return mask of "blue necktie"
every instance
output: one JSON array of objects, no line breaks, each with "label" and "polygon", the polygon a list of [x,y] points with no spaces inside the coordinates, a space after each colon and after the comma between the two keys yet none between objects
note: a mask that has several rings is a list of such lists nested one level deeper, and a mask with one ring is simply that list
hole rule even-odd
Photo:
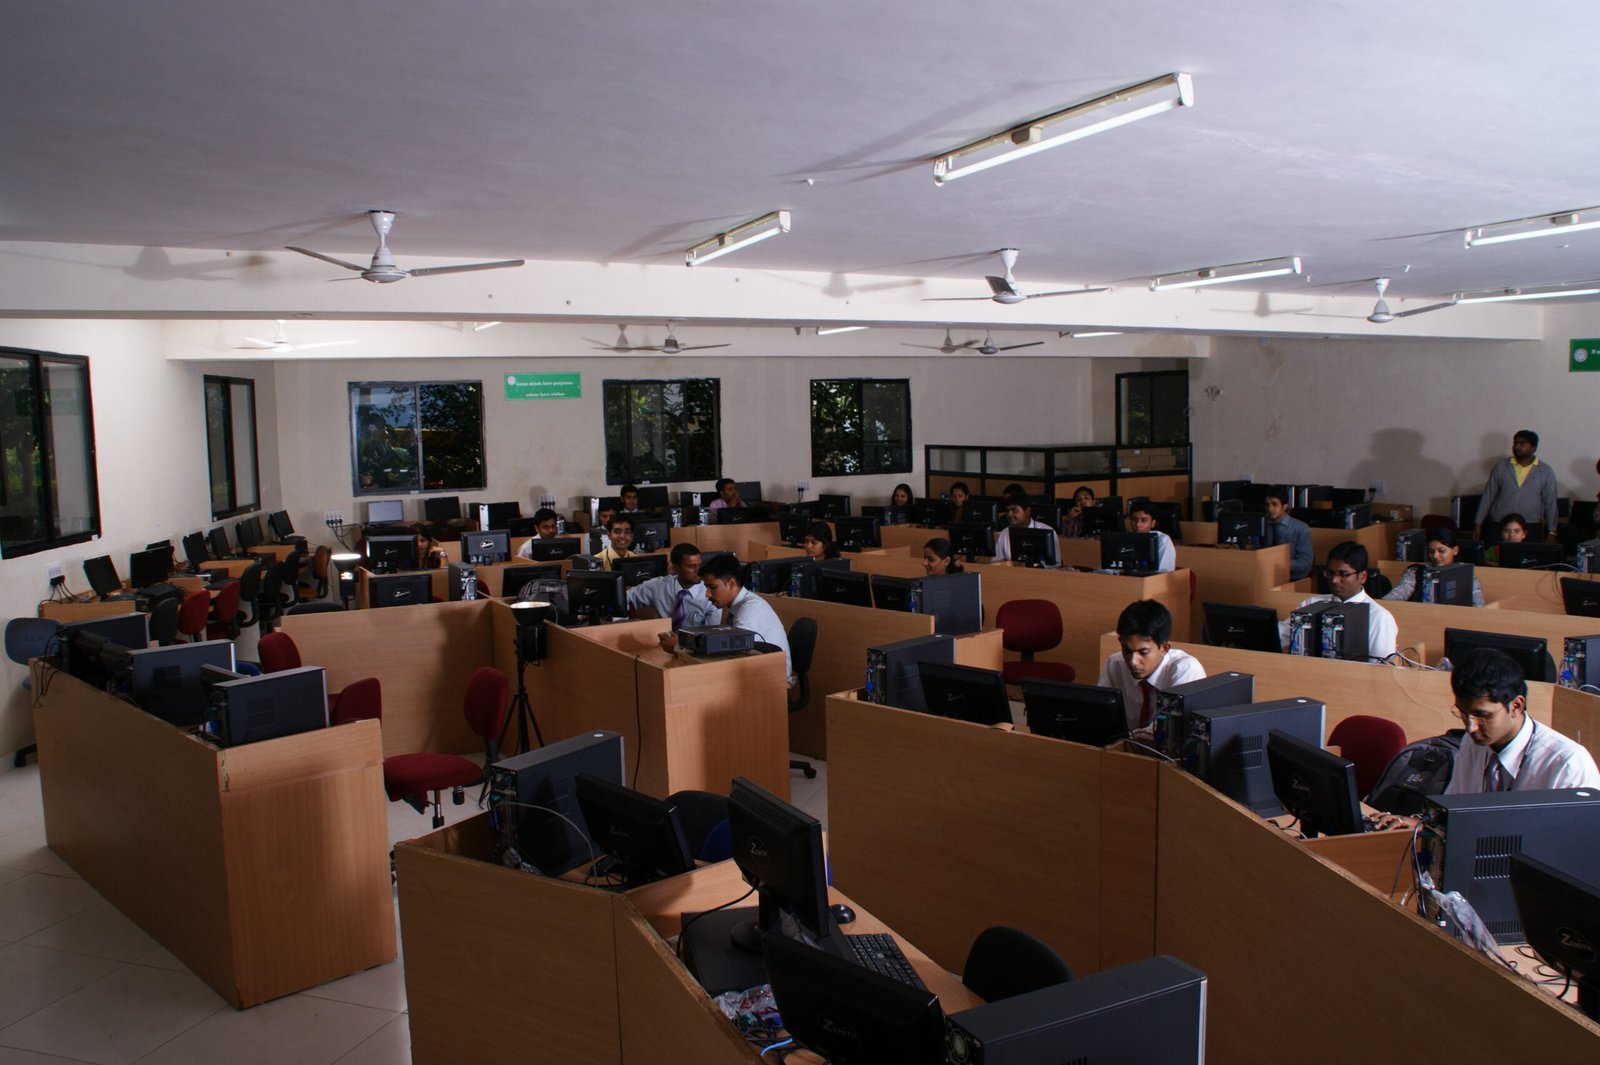
[{"label": "blue necktie", "polygon": [[1485,768],[1483,780],[1483,790],[1487,793],[1494,793],[1510,790],[1511,778],[1505,771],[1501,763],[1498,753],[1491,751],[1489,761]]},{"label": "blue necktie", "polygon": [[680,589],[673,608],[671,616],[672,626],[675,630],[683,627],[686,616],[686,602],[691,593],[691,589]]}]

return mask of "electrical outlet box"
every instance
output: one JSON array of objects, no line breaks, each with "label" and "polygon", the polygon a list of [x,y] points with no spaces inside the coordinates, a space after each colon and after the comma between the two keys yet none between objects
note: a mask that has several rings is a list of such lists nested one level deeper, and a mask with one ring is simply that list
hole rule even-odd
[{"label": "electrical outlet box", "polygon": [[809,481],[796,481],[796,490],[799,492],[806,492],[809,488]]},{"label": "electrical outlet box", "polygon": [[63,579],[64,575],[62,567],[59,563],[54,563],[47,566],[47,578],[53,584]]},{"label": "electrical outlet box", "polygon": [[343,524],[343,519],[342,512],[338,511],[325,511],[324,518],[325,524],[330,527],[339,526]]},{"label": "electrical outlet box", "polygon": [[1382,480],[1373,480],[1369,482],[1369,488],[1372,498],[1376,499],[1384,493],[1385,485]]}]

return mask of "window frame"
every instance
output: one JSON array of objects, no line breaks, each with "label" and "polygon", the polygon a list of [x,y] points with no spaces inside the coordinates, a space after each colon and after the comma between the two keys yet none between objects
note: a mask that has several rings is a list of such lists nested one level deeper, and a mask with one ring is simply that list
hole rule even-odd
[{"label": "window frame", "polygon": [[[261,506],[259,449],[259,430],[256,401],[255,379],[206,374],[202,377],[203,395],[207,417],[207,457],[208,495],[211,500],[212,521],[216,521],[260,510]],[[235,439],[234,386],[247,386],[249,394],[250,437],[253,501],[240,503],[238,488],[240,481],[237,466],[237,443]],[[212,385],[222,386],[223,416],[222,421],[224,457],[229,494],[228,505],[220,510],[216,507],[215,487],[217,482],[213,478],[213,442],[210,430],[210,389]]]},{"label": "window frame", "polygon": [[[1185,368],[1167,370],[1137,371],[1116,374],[1115,387],[1115,423],[1116,447],[1148,447],[1155,448],[1190,444],[1191,420],[1189,398],[1189,371]],[[1126,390],[1129,382],[1149,382],[1152,414],[1154,410],[1154,394],[1155,378],[1180,378],[1184,381],[1183,429],[1181,436],[1171,440],[1156,439],[1153,431],[1151,440],[1135,441],[1127,439],[1128,428],[1124,418]]]},{"label": "window frame", "polygon": [[[720,477],[722,468],[720,392],[720,376],[653,378],[607,378],[602,380],[601,403],[605,473],[605,485],[618,486],[631,483],[681,483],[710,480]],[[676,469],[664,468],[660,476],[647,476],[635,464],[639,458],[634,439],[634,423],[630,413],[625,429],[627,459],[625,469],[613,468],[612,460],[610,411],[614,387],[625,387],[628,391],[624,406],[632,412],[635,389],[639,386],[661,387],[669,385],[687,385],[692,384],[709,385],[711,392],[711,416],[714,423],[709,431],[712,443],[710,469],[680,467]],[[678,443],[680,455],[689,451],[688,443],[690,437],[687,431]]]},{"label": "window frame", "polygon": [[[811,455],[810,468],[812,477],[871,476],[908,473],[913,472],[914,432],[911,378],[897,378],[847,377],[843,378],[811,378],[808,390],[808,421]],[[863,432],[857,442],[855,457],[861,468],[856,470],[822,468],[818,465],[816,391],[818,385],[856,385],[855,412],[858,419],[865,419],[865,390],[868,385],[898,385],[902,393],[904,433],[902,449],[903,463],[870,464],[865,460],[868,443]]]},{"label": "window frame", "polygon": [[[347,382],[347,410],[349,417],[349,431],[352,496],[359,498],[417,494],[445,491],[482,491],[488,488],[487,455],[485,443],[487,429],[484,402],[487,389],[482,379],[427,379],[423,380],[368,380]],[[477,388],[477,450],[482,483],[429,487],[425,479],[424,427],[422,420],[421,388],[438,386],[471,386]],[[415,442],[412,449],[416,460],[416,479],[414,484],[363,487],[361,483],[360,452],[360,421],[357,413],[358,391],[373,388],[408,389],[413,392],[414,421],[412,426]]]},{"label": "window frame", "polygon": [[[38,494],[40,521],[45,530],[44,538],[12,544],[0,543],[0,559],[16,558],[56,548],[89,542],[102,535],[101,513],[98,489],[98,456],[95,433],[90,359],[84,356],[0,345],[0,357],[29,360],[33,394],[41,399],[34,405],[32,430],[39,445],[41,478],[35,489]],[[46,387],[44,369],[48,363],[80,368],[84,408],[85,487],[90,509],[87,531],[68,534],[62,530],[58,494],[54,489],[59,483],[54,427],[47,415],[51,391]],[[0,502],[6,494],[3,454],[0,450]]]}]

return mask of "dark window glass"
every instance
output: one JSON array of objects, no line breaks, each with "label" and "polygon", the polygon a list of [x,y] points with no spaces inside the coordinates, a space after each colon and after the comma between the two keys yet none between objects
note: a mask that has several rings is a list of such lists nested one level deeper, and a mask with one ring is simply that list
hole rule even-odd
[{"label": "dark window glass", "polygon": [[100,532],[95,451],[88,360],[80,357],[0,347],[0,455],[3,459],[3,473],[0,477],[0,557],[14,557],[64,545],[84,542]]},{"label": "dark window glass", "polygon": [[720,378],[674,380],[604,380],[603,388],[606,452],[606,483],[614,485],[644,481],[657,482],[707,480],[720,476]]},{"label": "dark window glass", "polygon": [[1120,446],[1154,446],[1187,443],[1189,438],[1188,403],[1188,374],[1185,370],[1117,374],[1117,441]]},{"label": "dark window glass", "polygon": [[206,376],[204,380],[209,472],[213,518],[222,518],[259,508],[259,483],[254,380]]},{"label": "dark window glass", "polygon": [[812,475],[818,476],[907,472],[911,469],[912,426],[909,381],[905,379],[814,379],[811,383],[811,431]]},{"label": "dark window glass", "polygon": [[486,486],[481,382],[350,383],[354,491],[356,495],[416,491],[482,488]]}]

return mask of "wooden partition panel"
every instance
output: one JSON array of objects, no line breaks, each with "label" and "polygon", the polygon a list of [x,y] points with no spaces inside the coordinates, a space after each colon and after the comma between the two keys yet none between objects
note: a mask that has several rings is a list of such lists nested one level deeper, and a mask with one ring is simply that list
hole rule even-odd
[{"label": "wooden partition panel", "polygon": [[682,542],[694,543],[703,552],[722,550],[732,551],[743,561],[748,560],[747,545],[751,543],[772,544],[781,543],[777,521],[724,525],[705,525],[685,527],[675,527],[670,530],[669,547]]},{"label": "wooden partition panel", "polygon": [[[1560,581],[1564,578],[1595,580],[1597,575],[1564,571],[1529,569],[1506,569],[1494,566],[1477,566],[1474,571],[1486,602],[1500,609],[1560,615],[1565,614]],[[1397,584],[1412,564],[1389,559],[1378,562],[1378,569]],[[1596,627],[1600,629],[1600,620],[1596,620]]]},{"label": "wooden partition panel", "polygon": [[1156,950],[1179,958],[1208,974],[1208,1059],[1233,1065],[1277,1065],[1289,1057],[1316,1061],[1325,1065],[1368,1065],[1375,1061],[1525,1062],[1533,1056],[1552,1061],[1595,1060],[1600,1028],[1554,998],[1464,947],[1192,777],[1165,765],[1160,773],[1156,929]]},{"label": "wooden partition panel", "polygon": [[492,661],[489,605],[481,600],[384,609],[285,616],[282,630],[294,640],[304,664],[326,667],[330,692],[361,678],[376,676],[382,681],[384,756],[425,751],[465,754],[482,751],[481,741],[469,730],[462,712],[462,697],[473,670]]},{"label": "wooden partition panel", "polygon": [[757,1059],[756,1051],[739,1034],[651,926],[629,906],[619,906],[614,910],[618,995],[621,1006],[621,1051],[623,1062],[692,1062],[696,1065],[748,1065]]},{"label": "wooden partition panel", "polygon": [[1286,544],[1257,550],[1240,550],[1231,548],[1178,545],[1177,562],[1180,567],[1191,570],[1196,575],[1196,593],[1191,604],[1190,638],[1198,638],[1204,623],[1203,605],[1206,601],[1233,604],[1256,604],[1276,586],[1289,580],[1290,550]]},{"label": "wooden partition panel", "polygon": [[[926,575],[919,548],[915,556],[890,552],[879,554],[849,554],[845,556],[851,560],[851,571],[905,578],[920,578]],[[987,568],[983,566],[973,566],[969,571],[983,573]]]},{"label": "wooden partition panel", "polygon": [[1582,745],[1600,762],[1600,697],[1589,693],[1559,686],[1551,686],[1552,709],[1549,723],[1556,731]]},{"label": "wooden partition panel", "polygon": [[1356,530],[1337,528],[1311,528],[1311,532],[1314,564],[1319,566],[1325,563],[1330,549],[1341,542],[1354,541],[1366,547],[1372,564],[1385,557],[1392,557],[1392,550],[1383,524],[1375,523]]},{"label": "wooden partition panel", "polygon": [[948,529],[923,527],[907,524],[900,524],[880,527],[880,541],[883,548],[891,553],[903,550],[913,555],[920,560],[923,548],[928,540],[936,538],[949,538]]}]

